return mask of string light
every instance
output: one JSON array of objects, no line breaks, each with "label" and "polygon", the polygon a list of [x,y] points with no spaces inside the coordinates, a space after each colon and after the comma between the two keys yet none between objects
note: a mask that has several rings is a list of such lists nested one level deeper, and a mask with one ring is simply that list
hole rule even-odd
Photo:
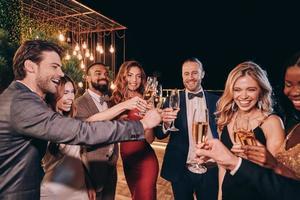
[{"label": "string light", "polygon": [[111,45],[110,46],[109,52],[112,53],[116,52],[115,51],[114,47]]},{"label": "string light", "polygon": [[110,89],[113,90],[116,88],[116,85],[112,82],[111,81]]},{"label": "string light", "polygon": [[85,57],[88,57],[86,58],[90,57],[90,53],[88,48],[85,53]]},{"label": "string light", "polygon": [[80,67],[81,69],[85,69],[85,65],[83,61],[81,61]]},{"label": "string light", "polygon": [[90,55],[90,59],[89,57],[90,61],[92,61],[94,60],[94,57],[92,53]]},{"label": "string light", "polygon": [[67,52],[67,53],[65,57],[66,60],[70,60],[71,57],[68,51]]},{"label": "string light", "polygon": [[79,52],[77,56],[78,60],[82,60],[83,58],[80,52]]},{"label": "string light", "polygon": [[79,82],[78,85],[78,87],[82,88],[83,87],[83,83],[81,82]]},{"label": "string light", "polygon": [[82,45],[82,47],[83,49],[87,49],[87,45],[85,41],[84,41]]},{"label": "string light", "polygon": [[64,40],[65,42],[65,36],[61,33],[60,32],[58,37],[59,41],[63,42]]},{"label": "string light", "polygon": [[77,51],[75,49],[73,52],[74,57],[75,56],[77,55]]},{"label": "string light", "polygon": [[77,44],[76,42],[75,51],[79,51],[80,49],[79,44],[78,46],[78,42]]}]

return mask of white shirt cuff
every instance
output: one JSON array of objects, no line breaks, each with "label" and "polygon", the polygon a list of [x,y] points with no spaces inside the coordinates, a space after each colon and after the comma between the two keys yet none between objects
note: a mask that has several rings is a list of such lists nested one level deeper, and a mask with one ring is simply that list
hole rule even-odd
[{"label": "white shirt cuff", "polygon": [[234,169],[230,171],[230,173],[232,176],[235,175],[235,174],[238,170],[240,167],[242,162],[242,158],[239,157],[238,159],[239,159],[237,164]]}]

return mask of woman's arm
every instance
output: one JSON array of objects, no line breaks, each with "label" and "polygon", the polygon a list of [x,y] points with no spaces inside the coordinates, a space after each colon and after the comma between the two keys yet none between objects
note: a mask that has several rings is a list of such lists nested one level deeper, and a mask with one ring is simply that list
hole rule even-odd
[{"label": "woman's arm", "polygon": [[98,121],[111,120],[126,110],[129,110],[136,109],[136,108],[141,111],[145,111],[146,109],[147,104],[146,104],[145,100],[141,99],[141,98],[136,96],[126,101],[120,103],[102,112],[96,114],[88,118],[86,121]]},{"label": "woman's arm", "polygon": [[284,130],[284,126],[281,120],[278,116],[274,115],[270,115],[262,125],[261,128],[262,128],[266,138],[266,145],[267,149],[273,156],[277,153],[284,141],[285,135]]}]

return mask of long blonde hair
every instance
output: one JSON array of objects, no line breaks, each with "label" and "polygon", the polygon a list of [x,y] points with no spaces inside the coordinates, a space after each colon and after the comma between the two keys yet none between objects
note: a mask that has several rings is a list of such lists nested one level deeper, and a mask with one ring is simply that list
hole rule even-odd
[{"label": "long blonde hair", "polygon": [[273,109],[272,108],[272,101],[271,97],[272,93],[272,88],[270,83],[267,77],[267,73],[258,65],[256,63],[249,61],[241,63],[234,68],[229,74],[226,82],[225,87],[223,94],[217,103],[216,115],[217,119],[217,127],[219,132],[223,131],[224,126],[228,125],[237,109],[237,105],[235,105],[233,98],[233,88],[235,83],[239,78],[247,75],[254,79],[258,84],[260,88],[260,92],[258,100],[257,106],[262,112],[267,113],[271,113]]}]

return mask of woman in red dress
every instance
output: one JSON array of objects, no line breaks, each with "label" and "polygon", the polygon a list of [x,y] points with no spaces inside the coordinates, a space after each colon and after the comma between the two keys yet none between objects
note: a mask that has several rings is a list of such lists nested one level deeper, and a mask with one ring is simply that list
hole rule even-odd
[{"label": "woman in red dress", "polygon": [[[150,145],[154,138],[152,129],[145,132],[146,140],[123,142],[120,145],[120,151],[126,180],[130,190],[133,200],[156,200],[156,185],[159,167],[158,166],[158,161],[154,151]],[[112,97],[112,103],[117,104],[133,97],[136,96],[142,97],[146,80],[146,75],[141,65],[135,61],[126,61],[121,66],[117,75],[115,82],[116,87],[113,92]],[[124,114],[120,117],[130,120],[137,120],[141,119],[141,113],[137,110],[132,110]]]}]

